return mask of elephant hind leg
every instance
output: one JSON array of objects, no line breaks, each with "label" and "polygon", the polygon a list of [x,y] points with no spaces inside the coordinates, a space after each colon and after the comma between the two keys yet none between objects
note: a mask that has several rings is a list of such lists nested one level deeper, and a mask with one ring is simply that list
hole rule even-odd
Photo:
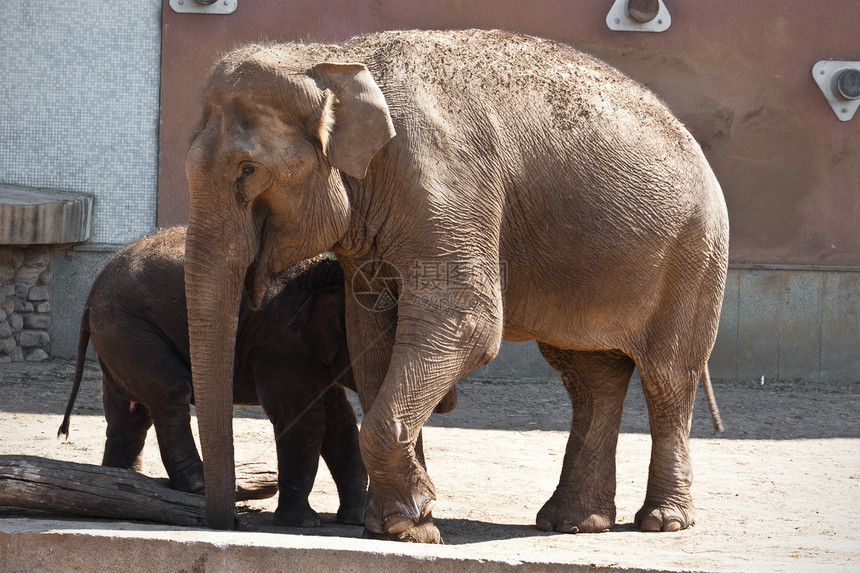
[{"label": "elephant hind leg", "polygon": [[148,408],[143,404],[131,402],[118,393],[110,371],[102,363],[103,381],[103,402],[105,417],[107,422],[106,437],[102,465],[140,471],[141,467],[141,455],[145,442],[148,430],[152,425],[152,420]]},{"label": "elephant hind leg", "polygon": [[678,370],[664,365],[653,365],[646,361],[638,366],[648,409],[652,443],[651,458],[645,502],[635,517],[635,525],[643,531],[676,531],[693,525],[695,520],[694,511],[690,490],[692,482],[692,469],[688,444],[692,413],[700,371],[695,369]]},{"label": "elephant hind leg", "polygon": [[624,399],[634,367],[633,360],[619,352],[591,352],[564,350],[539,343],[540,351],[554,369],[559,372],[572,401],[573,417],[560,480],[555,492],[538,513],[536,523],[539,529],[571,533],[605,531],[615,523],[615,455]]},{"label": "elephant hind leg", "polygon": [[160,404],[157,409],[151,409],[162,461],[170,479],[171,488],[181,491],[194,493],[203,491],[204,486],[203,477],[203,466],[195,444],[191,428],[190,407],[188,403],[172,404]]},{"label": "elephant hind leg", "polygon": [[647,490],[643,506],[635,516],[635,525],[644,531],[676,531],[693,525],[695,520],[693,503],[690,491],[693,477],[689,449],[689,436],[696,390],[716,338],[722,297],[725,260],[714,256],[708,266],[695,270],[695,274],[668,282],[661,303],[649,322],[646,341],[640,341],[632,352],[638,367],[648,410],[652,444]]}]

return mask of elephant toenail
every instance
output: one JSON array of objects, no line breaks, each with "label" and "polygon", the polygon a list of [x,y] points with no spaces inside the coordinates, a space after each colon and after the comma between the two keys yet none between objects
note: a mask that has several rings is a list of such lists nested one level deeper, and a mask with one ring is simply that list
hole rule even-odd
[{"label": "elephant toenail", "polygon": [[579,532],[579,528],[575,525],[570,523],[562,523],[557,525],[555,529],[557,532],[574,534]]},{"label": "elephant toenail", "polygon": [[660,531],[661,529],[659,520],[653,517],[644,517],[641,522],[640,527],[641,531],[648,531],[653,532]]},{"label": "elephant toenail", "polygon": [[678,532],[681,528],[681,523],[677,520],[670,520],[664,525],[663,530],[665,532]]},{"label": "elephant toenail", "polygon": [[421,515],[419,519],[423,519],[430,515],[436,504],[436,500],[429,500],[424,506]]},{"label": "elephant toenail", "polygon": [[413,526],[414,522],[410,519],[399,515],[389,517],[385,520],[384,527],[385,531],[390,534],[397,534],[407,530],[408,529]]}]

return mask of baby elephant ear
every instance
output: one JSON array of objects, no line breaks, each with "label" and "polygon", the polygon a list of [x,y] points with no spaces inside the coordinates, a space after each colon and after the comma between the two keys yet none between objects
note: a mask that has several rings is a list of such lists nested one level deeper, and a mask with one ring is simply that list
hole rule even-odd
[{"label": "baby elephant ear", "polygon": [[334,97],[327,97],[320,127],[320,138],[330,164],[350,176],[360,179],[364,178],[369,164],[374,155],[394,136],[395,132],[384,95],[364,64],[349,63],[324,63],[316,65],[310,73],[318,82],[321,88],[330,90]]},{"label": "baby elephant ear", "polygon": [[301,306],[294,314],[288,323],[289,327],[299,330],[303,339],[326,366],[332,365],[341,351],[345,349],[345,290],[343,286],[333,286],[324,288],[311,293]]}]

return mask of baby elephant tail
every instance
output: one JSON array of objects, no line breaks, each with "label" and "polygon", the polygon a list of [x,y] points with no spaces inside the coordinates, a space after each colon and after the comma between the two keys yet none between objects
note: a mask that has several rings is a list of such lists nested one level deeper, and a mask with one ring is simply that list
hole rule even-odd
[{"label": "baby elephant tail", "polygon": [[87,347],[90,339],[89,316],[89,306],[87,306],[84,311],[81,321],[76,358],[76,364],[73,385],[63,420],[57,434],[58,439],[63,434],[67,439],[69,435],[69,426],[70,416],[76,400],[82,379],[85,362]]},{"label": "baby elephant tail", "polygon": [[706,364],[701,377],[701,383],[706,395],[707,402],[709,407],[712,419],[714,430],[716,434],[722,433],[724,429],[721,418],[712,387],[708,366]]}]

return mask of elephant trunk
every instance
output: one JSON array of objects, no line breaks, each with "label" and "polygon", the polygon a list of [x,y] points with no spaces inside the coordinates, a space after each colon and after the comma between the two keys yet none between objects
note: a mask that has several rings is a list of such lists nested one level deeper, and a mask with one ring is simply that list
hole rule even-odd
[{"label": "elephant trunk", "polygon": [[186,241],[186,293],[188,310],[190,350],[193,382],[204,474],[207,525],[216,529],[233,529],[235,525],[235,474],[232,423],[233,403],[233,366],[239,309],[245,274],[256,251],[251,241],[233,225],[227,224],[227,218],[209,210],[205,215],[195,211],[193,203]]}]

